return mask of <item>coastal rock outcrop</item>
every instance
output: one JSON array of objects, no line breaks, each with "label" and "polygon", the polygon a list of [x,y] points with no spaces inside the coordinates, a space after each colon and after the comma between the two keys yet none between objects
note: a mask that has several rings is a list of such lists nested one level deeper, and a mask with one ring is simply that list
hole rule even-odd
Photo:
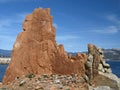
[{"label": "coastal rock outcrop", "polygon": [[104,57],[104,53],[102,49],[97,47],[96,46],[92,44],[88,44],[88,58],[85,65],[86,67],[86,74],[88,77],[88,83],[89,81],[90,85],[94,85],[95,86],[89,89],[90,90],[120,90],[120,81],[118,77],[112,73],[112,71],[109,64],[106,63]]},{"label": "coastal rock outcrop", "polygon": [[57,45],[55,38],[56,32],[55,28],[52,24],[52,16],[50,16],[50,11],[49,7],[48,9],[37,8],[39,9],[35,9],[33,13],[26,16],[25,20],[23,24],[23,32],[20,33],[17,38],[13,48],[11,61],[7,69],[3,79],[3,83],[11,82],[12,81],[16,78],[29,73],[38,74],[40,75],[45,74],[70,74],[77,73],[81,75],[82,77],[85,73],[85,69],[84,65],[87,59],[87,55],[85,54],[78,54],[75,57],[67,55],[66,51],[64,50],[64,46],[62,45]]},{"label": "coastal rock outcrop", "polygon": [[103,72],[104,73],[108,72],[109,74],[111,71],[110,65],[105,62],[104,58],[104,54],[102,49],[97,47],[96,46],[92,44],[88,44],[88,58],[86,64],[86,73],[91,81],[91,79],[93,79],[97,74],[98,76],[99,71]]}]

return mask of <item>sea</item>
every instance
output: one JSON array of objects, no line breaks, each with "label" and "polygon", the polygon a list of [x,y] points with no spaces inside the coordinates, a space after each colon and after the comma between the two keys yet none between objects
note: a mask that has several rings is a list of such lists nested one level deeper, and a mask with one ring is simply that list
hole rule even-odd
[{"label": "sea", "polygon": [[[116,74],[120,79],[120,61],[116,60],[111,60],[106,62],[109,64],[110,64],[111,68],[113,73]],[[0,83],[2,80],[8,65],[0,65]]]}]

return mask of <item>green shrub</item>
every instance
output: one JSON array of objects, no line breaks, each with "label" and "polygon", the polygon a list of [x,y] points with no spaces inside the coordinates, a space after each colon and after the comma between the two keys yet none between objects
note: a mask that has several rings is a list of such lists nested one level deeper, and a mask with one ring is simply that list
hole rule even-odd
[{"label": "green shrub", "polygon": [[36,76],[32,73],[30,73],[25,76],[28,78],[34,78]]},{"label": "green shrub", "polygon": [[8,90],[5,88],[0,88],[0,90]]}]

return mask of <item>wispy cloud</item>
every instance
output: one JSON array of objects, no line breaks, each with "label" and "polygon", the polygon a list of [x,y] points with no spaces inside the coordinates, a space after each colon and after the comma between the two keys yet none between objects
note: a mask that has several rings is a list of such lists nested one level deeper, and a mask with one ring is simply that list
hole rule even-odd
[{"label": "wispy cloud", "polygon": [[25,17],[25,13],[19,13],[21,14],[16,14],[12,15],[8,18],[7,16],[4,16],[4,18],[2,17],[0,17],[0,41],[1,47],[0,48],[7,49],[12,49],[12,47],[18,33],[20,32],[22,28],[20,27],[22,27],[22,23]]},{"label": "wispy cloud", "polygon": [[16,14],[8,18],[9,17],[0,18],[0,27],[1,31],[3,29],[10,29],[10,27],[16,27],[13,25],[18,24],[22,24],[23,21],[27,13],[18,13],[20,14]]},{"label": "wispy cloud", "polygon": [[99,29],[93,30],[94,32],[104,34],[115,34],[119,32],[120,28],[116,26],[108,26],[110,27],[106,27]]},{"label": "wispy cloud", "polygon": [[118,16],[114,14],[109,14],[111,15],[107,15],[106,17],[108,20],[113,22],[117,24],[120,24],[120,20]]},{"label": "wispy cloud", "polygon": [[113,14],[108,14],[110,15],[105,15],[105,20],[107,20],[110,24],[111,22],[111,25],[99,28],[96,28],[96,30],[91,30],[94,32],[104,34],[115,34],[119,32],[120,30],[120,17],[117,16],[119,15]]},{"label": "wispy cloud", "polygon": [[12,36],[8,36],[10,35],[7,36],[3,35],[0,35],[0,40],[9,40],[14,41],[16,39]]},{"label": "wispy cloud", "polygon": [[63,35],[65,36],[61,35],[63,36],[56,36],[56,39],[60,41],[61,39],[61,41],[65,41],[70,40],[79,39],[81,37],[70,35]]},{"label": "wispy cloud", "polygon": [[10,24],[11,20],[10,19],[6,19],[4,20],[0,20],[0,28],[3,28],[7,26],[10,26],[11,22]]}]

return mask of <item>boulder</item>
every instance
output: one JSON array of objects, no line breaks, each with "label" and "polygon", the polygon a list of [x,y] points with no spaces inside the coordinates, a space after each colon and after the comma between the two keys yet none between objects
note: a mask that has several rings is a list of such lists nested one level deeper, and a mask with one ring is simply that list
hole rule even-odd
[{"label": "boulder", "polygon": [[90,87],[89,90],[114,90],[107,86],[98,86],[94,88],[92,87]]},{"label": "boulder", "polygon": [[98,70],[102,72],[105,72],[104,68],[102,64],[99,64]]},{"label": "boulder", "polygon": [[[101,86],[106,86],[110,88],[110,90],[120,90],[120,82],[119,78],[115,75],[111,73],[107,73],[99,72],[100,73],[96,76],[92,82],[93,84],[94,82],[96,87],[100,86],[103,87]],[[102,89],[94,89],[97,90],[104,90]],[[106,88],[106,90],[107,90],[107,89]],[[108,88],[108,90],[109,90],[109,89]]]}]

